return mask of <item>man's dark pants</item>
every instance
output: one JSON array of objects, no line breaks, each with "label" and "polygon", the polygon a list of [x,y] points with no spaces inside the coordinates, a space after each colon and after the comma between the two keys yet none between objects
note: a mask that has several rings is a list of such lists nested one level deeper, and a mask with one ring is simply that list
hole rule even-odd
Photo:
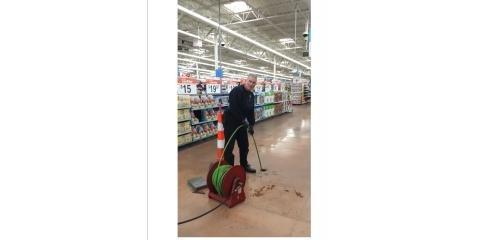
[{"label": "man's dark pants", "polygon": [[234,137],[230,141],[227,146],[228,141],[234,132],[240,124],[233,121],[230,115],[226,112],[224,115],[224,119],[223,123],[224,125],[225,145],[225,149],[224,158],[230,165],[234,166],[234,157],[233,150],[235,142],[236,141],[239,148],[240,156],[240,165],[244,167],[248,165],[247,157],[249,150],[249,146],[247,129],[246,125],[237,130]]}]

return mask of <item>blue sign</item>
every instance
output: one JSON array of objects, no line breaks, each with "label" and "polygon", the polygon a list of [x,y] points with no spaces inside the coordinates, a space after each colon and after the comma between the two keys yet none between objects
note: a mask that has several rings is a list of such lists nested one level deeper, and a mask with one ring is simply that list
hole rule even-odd
[{"label": "blue sign", "polygon": [[218,67],[215,71],[215,77],[223,77],[223,69],[219,67],[219,69]]}]

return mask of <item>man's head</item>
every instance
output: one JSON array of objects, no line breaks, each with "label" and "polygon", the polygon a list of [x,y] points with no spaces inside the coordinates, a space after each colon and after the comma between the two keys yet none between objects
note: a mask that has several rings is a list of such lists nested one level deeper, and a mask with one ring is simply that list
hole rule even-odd
[{"label": "man's head", "polygon": [[244,88],[249,91],[253,92],[257,81],[257,76],[253,74],[249,74],[244,84]]}]

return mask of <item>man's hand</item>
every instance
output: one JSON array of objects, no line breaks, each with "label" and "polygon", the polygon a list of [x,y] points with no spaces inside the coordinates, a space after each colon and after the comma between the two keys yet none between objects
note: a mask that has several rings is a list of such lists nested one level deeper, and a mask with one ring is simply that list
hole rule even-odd
[{"label": "man's hand", "polygon": [[248,128],[248,132],[252,135],[254,134],[254,131],[253,126],[249,126]]}]

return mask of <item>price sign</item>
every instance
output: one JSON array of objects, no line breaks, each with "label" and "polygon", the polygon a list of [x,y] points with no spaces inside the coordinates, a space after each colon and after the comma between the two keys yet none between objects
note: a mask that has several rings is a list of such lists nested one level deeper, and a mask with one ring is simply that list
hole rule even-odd
[{"label": "price sign", "polygon": [[272,87],[271,84],[266,84],[265,87],[265,92],[271,92],[272,91]]},{"label": "price sign", "polygon": [[197,94],[197,86],[198,80],[193,78],[185,77],[179,77],[177,80],[177,93],[180,94]]},{"label": "price sign", "polygon": [[182,83],[178,83],[180,84],[177,84],[177,93],[180,94],[197,94],[197,88],[195,84]]},{"label": "price sign", "polygon": [[227,93],[229,93],[233,88],[237,86],[236,84],[230,84],[228,85],[227,86]]},{"label": "price sign", "polygon": [[221,85],[219,84],[206,84],[206,90],[207,94],[220,94],[221,92]]},{"label": "price sign", "polygon": [[259,93],[262,92],[263,88],[263,86],[261,85],[256,85],[255,88],[255,92]]}]

